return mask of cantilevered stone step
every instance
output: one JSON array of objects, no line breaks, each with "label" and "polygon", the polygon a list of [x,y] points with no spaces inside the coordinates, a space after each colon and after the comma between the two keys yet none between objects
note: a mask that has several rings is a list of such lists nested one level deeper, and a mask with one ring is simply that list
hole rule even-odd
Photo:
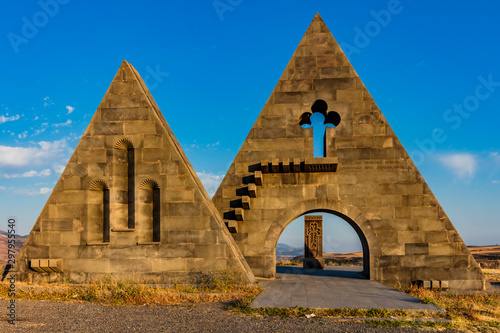
[{"label": "cantilevered stone step", "polygon": [[255,171],[254,175],[255,183],[258,186],[262,186],[262,172],[260,171]]},{"label": "cantilevered stone step", "polygon": [[243,196],[242,199],[242,208],[246,210],[250,209],[250,197],[248,196]]},{"label": "cantilevered stone step", "polygon": [[229,231],[229,232],[233,234],[238,233],[238,223],[235,221],[225,221],[225,223]]},{"label": "cantilevered stone step", "polygon": [[244,221],[244,210],[241,208],[237,208],[235,211],[236,220],[239,221]]},{"label": "cantilevered stone step", "polygon": [[254,198],[256,197],[256,184],[250,183],[252,184],[248,184],[248,196]]}]

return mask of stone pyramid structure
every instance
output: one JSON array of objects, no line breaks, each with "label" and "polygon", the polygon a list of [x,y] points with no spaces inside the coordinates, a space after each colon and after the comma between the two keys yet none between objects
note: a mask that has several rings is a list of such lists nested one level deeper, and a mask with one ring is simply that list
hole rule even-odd
[{"label": "stone pyramid structure", "polygon": [[105,275],[145,282],[197,282],[203,274],[231,273],[239,275],[244,282],[253,283],[255,279],[248,266],[169,126],[138,73],[130,64],[124,60],[36,222],[18,257],[18,279],[26,281],[64,281],[87,282]]},{"label": "stone pyramid structure", "polygon": [[[491,289],[481,270],[428,186],[320,16],[317,14],[310,25],[229,169],[213,200],[255,276],[271,278],[275,276],[275,256],[278,239],[288,224],[301,215],[316,212],[327,212],[341,217],[355,229],[363,245],[364,273],[372,279],[391,284],[417,282],[431,288],[458,289]],[[313,132],[316,128],[302,128],[312,124],[310,119],[321,114],[325,120],[323,157],[313,157]]]}]

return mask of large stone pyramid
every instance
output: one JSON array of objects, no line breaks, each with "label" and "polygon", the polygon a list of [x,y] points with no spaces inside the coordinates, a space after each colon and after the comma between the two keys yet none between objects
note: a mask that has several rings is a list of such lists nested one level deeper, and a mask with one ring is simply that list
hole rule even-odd
[{"label": "large stone pyramid", "polygon": [[[301,215],[313,212],[328,212],[341,217],[356,230],[363,246],[365,274],[373,279],[387,283],[417,281],[426,286],[454,289],[491,289],[490,284],[485,279],[479,267],[407,153],[320,16],[316,15],[304,36],[228,171],[213,199],[216,206],[255,275],[265,277],[275,277],[275,255],[278,239],[288,224]],[[314,113],[325,116],[324,157],[313,158],[313,129],[301,127],[311,124]]]},{"label": "large stone pyramid", "polygon": [[124,61],[44,207],[18,257],[19,279],[27,281],[53,281],[69,279],[78,282],[89,281],[104,275],[114,275],[122,279],[162,282],[197,282],[201,274],[227,272],[238,274],[246,282],[254,282],[254,277],[169,126],[136,70],[128,63]]}]

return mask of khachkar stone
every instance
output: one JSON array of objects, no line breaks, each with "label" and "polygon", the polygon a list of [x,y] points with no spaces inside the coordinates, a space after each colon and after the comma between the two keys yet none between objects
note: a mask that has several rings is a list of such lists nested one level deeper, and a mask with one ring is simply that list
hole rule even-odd
[{"label": "khachkar stone", "polygon": [[323,257],[323,238],[322,215],[306,215],[304,218],[304,252],[303,269],[324,269],[325,263]]},{"label": "khachkar stone", "polygon": [[[282,231],[294,220],[301,215],[327,212],[341,217],[355,229],[362,244],[365,276],[388,284],[439,281],[433,284],[452,289],[491,289],[481,270],[425,181],[340,47],[319,15],[316,15],[306,32],[273,91],[236,156],[213,199],[216,206],[255,275],[268,278],[275,276],[276,246]],[[301,128],[310,124],[312,114],[324,116],[324,157],[315,158],[313,152],[313,133],[319,128]]]},{"label": "khachkar stone", "polygon": [[254,277],[242,255],[154,100],[136,70],[128,63],[124,61],[82,137],[19,254],[17,262],[19,279],[26,281],[87,281],[108,275],[140,282],[168,283],[173,282],[195,282],[202,274],[234,273],[245,282],[254,282]]}]

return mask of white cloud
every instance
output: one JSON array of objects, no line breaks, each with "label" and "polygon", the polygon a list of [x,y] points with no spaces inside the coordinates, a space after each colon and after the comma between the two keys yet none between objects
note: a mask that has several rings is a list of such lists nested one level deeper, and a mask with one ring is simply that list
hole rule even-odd
[{"label": "white cloud", "polygon": [[10,116],[7,116],[7,117],[3,115],[0,115],[0,124],[10,121],[14,121],[20,119],[20,116],[18,115],[8,117]]},{"label": "white cloud", "polygon": [[21,174],[4,174],[3,177],[8,179],[15,178],[26,178],[37,177],[50,176],[52,173],[51,169],[45,169],[39,172],[38,172],[34,170],[28,171]]},{"label": "white cloud", "polygon": [[496,180],[494,180],[493,179],[492,184],[500,184],[500,181]]},{"label": "white cloud", "polygon": [[53,190],[50,188],[44,187],[36,189],[33,189],[13,187],[6,188],[5,186],[0,186],[0,191],[7,191],[10,193],[23,196],[28,196],[43,195],[51,192]]},{"label": "white cloud", "polygon": [[497,152],[492,152],[491,154],[490,152],[490,157],[495,163],[499,163],[500,165],[500,154]]},{"label": "white cloud", "polygon": [[23,139],[27,137],[28,133],[28,131],[24,131],[23,133],[18,134],[18,138],[20,139]]},{"label": "white cloud", "polygon": [[75,109],[75,107],[69,106],[70,105],[66,106],[67,112],[68,110],[67,114],[71,114]]},{"label": "white cloud", "polygon": [[212,197],[215,193],[219,186],[219,185],[223,179],[224,175],[218,175],[206,173],[204,171],[202,172],[197,172],[197,174],[202,183],[207,191],[210,197]]},{"label": "white cloud", "polygon": [[13,147],[0,145],[0,167],[4,166],[11,167],[18,167],[32,165],[40,165],[46,163],[52,162],[66,156],[68,148],[66,143],[66,139],[62,139],[60,140],[51,142],[41,141],[37,143],[38,147]]},{"label": "white cloud", "polygon": [[45,188],[40,188],[39,194],[43,195],[44,194],[50,193],[52,189],[51,188],[43,187]]},{"label": "white cloud", "polygon": [[37,117],[36,115],[33,120],[35,121],[39,119],[38,115]]},{"label": "white cloud", "polygon": [[53,124],[54,127],[63,127],[71,125],[72,122],[69,118],[66,122],[62,123]]},{"label": "white cloud", "polygon": [[44,107],[46,107],[50,105],[53,105],[54,104],[51,100],[49,96],[47,96],[43,98],[44,103],[43,104]]},{"label": "white cloud", "polygon": [[474,176],[477,168],[477,161],[475,156],[471,154],[465,153],[460,153],[458,154],[452,154],[440,157],[439,160],[441,164],[453,172],[457,176],[460,178],[466,178]]},{"label": "white cloud", "polygon": [[213,148],[219,146],[220,142],[221,141],[217,141],[216,143],[211,144],[207,144],[206,147],[211,148]]},{"label": "white cloud", "polygon": [[46,121],[45,123],[41,123],[41,127],[40,128],[35,130],[31,136],[35,136],[40,134],[46,131],[49,125]]},{"label": "white cloud", "polygon": [[34,136],[42,133],[46,131],[46,128],[43,128],[35,130],[33,134],[30,136]]},{"label": "white cloud", "polygon": [[53,169],[56,174],[62,174],[63,170],[64,172],[65,166],[63,165],[55,165]]}]

